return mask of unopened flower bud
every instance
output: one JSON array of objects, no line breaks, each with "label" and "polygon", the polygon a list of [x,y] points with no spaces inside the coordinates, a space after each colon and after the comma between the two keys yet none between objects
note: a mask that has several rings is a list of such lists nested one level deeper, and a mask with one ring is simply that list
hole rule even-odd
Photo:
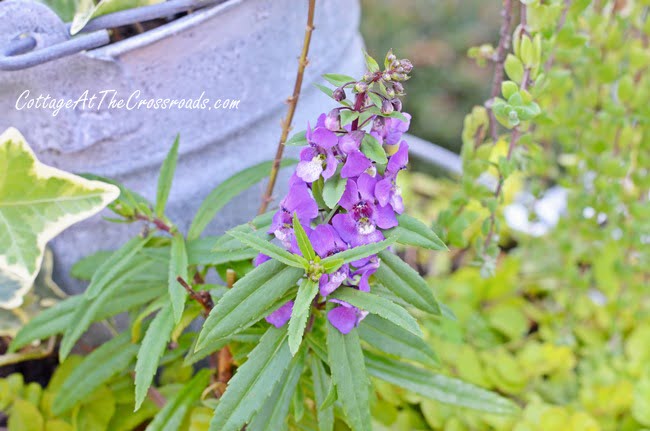
[{"label": "unopened flower bud", "polygon": [[340,122],[340,113],[339,109],[332,109],[327,115],[324,122],[326,128],[331,131],[337,131],[341,129]]},{"label": "unopened flower bud", "polygon": [[387,96],[392,99],[393,98],[395,97],[395,91],[394,89],[389,87],[389,88],[386,89]]},{"label": "unopened flower bud", "polygon": [[368,82],[372,81],[374,77],[373,74],[369,73],[365,73],[363,76],[362,80]]},{"label": "unopened flower bud", "polygon": [[395,68],[396,72],[400,73],[404,73],[404,68],[400,66],[401,67],[397,67],[396,70]]},{"label": "unopened flower bud", "polygon": [[407,59],[404,59],[400,60],[401,65],[403,68],[405,73],[410,73],[413,68],[413,66],[411,62]]},{"label": "unopened flower bud", "polygon": [[397,60],[393,60],[390,64],[391,69],[395,69],[401,66],[401,63]]},{"label": "unopened flower bud", "polygon": [[363,81],[358,81],[354,86],[354,91],[358,93],[362,93],[366,92],[368,88],[368,84],[367,83]]},{"label": "unopened flower bud", "polygon": [[403,94],[404,90],[404,88],[402,84],[398,82],[394,82],[396,83],[393,83],[393,88],[397,95],[398,94]]},{"label": "unopened flower bud", "polygon": [[391,103],[395,110],[401,112],[402,108],[402,103],[400,99],[398,98],[393,98],[391,101]]},{"label": "unopened flower bud", "polygon": [[345,99],[346,97],[346,95],[344,90],[342,87],[338,87],[340,88],[335,89],[332,95],[333,99],[339,102]]},{"label": "unopened flower bud", "polygon": [[393,53],[391,49],[387,54],[386,59],[389,63],[395,61],[397,58]]},{"label": "unopened flower bud", "polygon": [[378,116],[377,115],[373,121],[373,122],[371,130],[376,131],[380,131],[384,129],[385,123],[384,117]]},{"label": "unopened flower bud", "polygon": [[385,73],[382,75],[382,79],[385,81],[391,81],[391,74],[389,73]]},{"label": "unopened flower bud", "polygon": [[406,80],[406,74],[402,73],[393,73],[392,75],[391,73],[391,78],[395,81],[401,81]]},{"label": "unopened flower bud", "polygon": [[385,100],[382,102],[381,113],[384,115],[390,115],[394,110],[393,104],[389,100]]}]

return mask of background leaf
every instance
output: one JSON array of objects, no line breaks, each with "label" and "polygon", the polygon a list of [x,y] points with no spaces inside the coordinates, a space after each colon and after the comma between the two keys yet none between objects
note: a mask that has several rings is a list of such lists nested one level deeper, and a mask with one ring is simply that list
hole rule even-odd
[{"label": "background leaf", "polygon": [[178,151],[180,135],[177,135],[175,141],[162,165],[158,179],[157,193],[155,211],[156,216],[160,217],[164,217],[164,211],[167,203],[175,172],[178,158]]},{"label": "background leaf", "polygon": [[188,275],[188,259],[184,237],[181,234],[177,233],[173,235],[171,242],[171,250],[169,270],[168,290],[173,312],[175,324],[179,322],[183,314],[187,293],[182,285],[177,281],[177,277],[180,277],[187,282],[190,283]]}]

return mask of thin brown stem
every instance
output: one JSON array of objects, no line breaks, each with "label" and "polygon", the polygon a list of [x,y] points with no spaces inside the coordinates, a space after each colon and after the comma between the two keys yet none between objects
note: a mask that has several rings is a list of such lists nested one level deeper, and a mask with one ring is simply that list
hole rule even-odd
[{"label": "thin brown stem", "polygon": [[185,288],[191,298],[199,303],[203,307],[205,316],[209,315],[214,305],[213,301],[208,292],[198,292],[193,289],[180,275],[177,279],[178,283]]},{"label": "thin brown stem", "polygon": [[[224,346],[217,354],[217,382],[219,386],[225,389],[226,385],[232,377],[233,373],[232,372],[233,359],[232,354],[228,346]],[[232,288],[236,281],[236,275],[235,271],[228,269],[226,276],[227,287]]]},{"label": "thin brown stem", "polygon": [[513,17],[512,10],[512,0],[503,0],[502,21],[499,33],[499,41],[494,60],[495,62],[495,68],[491,91],[489,107],[489,117],[490,135],[495,143],[498,138],[497,124],[495,116],[491,108],[491,103],[499,94],[504,77],[504,65],[507,53],[509,49],[511,36],[510,31]]},{"label": "thin brown stem", "polygon": [[262,214],[266,212],[271,201],[273,192],[277,179],[286,141],[290,130],[302,87],[304,71],[308,63],[308,55],[312,33],[315,28],[313,24],[315,7],[315,0],[309,0],[309,5],[307,21],[301,55],[298,64],[298,68],[292,96],[287,101],[289,106],[286,116],[282,122],[282,133],[277,148],[267,187],[262,199],[258,214]]}]

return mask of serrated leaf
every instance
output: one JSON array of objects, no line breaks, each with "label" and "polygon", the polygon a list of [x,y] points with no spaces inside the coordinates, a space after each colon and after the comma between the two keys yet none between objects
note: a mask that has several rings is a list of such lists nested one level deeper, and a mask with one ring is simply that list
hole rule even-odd
[{"label": "serrated leaf", "polygon": [[177,233],[173,235],[171,242],[171,249],[169,269],[168,290],[173,312],[175,325],[179,322],[183,314],[187,293],[184,288],[176,279],[180,277],[189,283],[188,274],[188,259],[184,237],[181,234]]},{"label": "serrated leaf", "polygon": [[231,335],[253,324],[266,315],[275,302],[291,289],[303,275],[304,271],[300,269],[286,266],[280,262],[272,260],[266,262],[259,266],[235,283],[232,289],[227,292],[216,305],[208,317],[198,338],[196,350],[202,349],[211,343]]},{"label": "serrated leaf", "polygon": [[114,251],[102,250],[82,258],[73,265],[70,271],[71,276],[80,280],[86,281],[90,281],[93,276],[101,265],[103,263],[113,255]]},{"label": "serrated leaf", "polygon": [[251,234],[239,231],[229,231],[226,233],[241,242],[270,257],[289,266],[306,269],[310,266],[305,259],[282,248],[266,240]]},{"label": "serrated leaf", "polygon": [[434,231],[419,220],[406,214],[398,215],[398,226],[385,232],[389,235],[396,235],[398,243],[438,251],[448,251],[447,247]]},{"label": "serrated leaf", "polygon": [[210,424],[210,431],[239,431],[251,418],[271,394],[291,362],[292,358],[287,341],[287,334],[285,330],[276,328],[269,328],[259,343],[250,353],[246,362],[240,367],[235,375],[230,381],[227,389],[217,405],[214,416]]},{"label": "serrated leaf", "polygon": [[342,405],[346,420],[352,431],[372,431],[369,398],[369,382],[365,367],[363,354],[356,328],[344,335],[328,322],[327,327],[327,339],[328,361],[332,374],[332,379],[336,387],[338,398]]},{"label": "serrated leaf", "polygon": [[[343,264],[359,260],[378,253],[379,252],[386,249],[396,241],[396,237],[391,236],[384,240],[376,243],[368,244],[352,248],[328,257],[320,262],[324,265],[330,265],[331,262],[341,260]],[[335,271],[339,268],[335,268],[331,272]]]},{"label": "serrated leaf", "polygon": [[362,141],[360,148],[363,153],[370,159],[378,163],[382,164],[386,164],[388,161],[385,151],[382,146],[376,138],[370,134],[366,133]]},{"label": "serrated leaf", "polygon": [[331,295],[335,298],[344,301],[358,308],[380,316],[390,321],[411,333],[419,337],[423,336],[422,332],[416,320],[402,307],[387,299],[377,295],[352,288],[346,287],[341,287]]},{"label": "serrated leaf", "polygon": [[498,414],[512,414],[518,411],[517,406],[509,400],[505,399],[494,393],[456,379],[428,371],[403,362],[378,355],[372,352],[365,351],[365,362],[369,373],[376,377],[428,398],[447,404]]},{"label": "serrated leaf", "polygon": [[319,284],[309,279],[305,279],[298,289],[298,293],[292,311],[288,329],[288,339],[289,345],[292,355],[296,354],[301,344],[306,325],[310,314],[312,302],[319,291]]},{"label": "serrated leaf", "polygon": [[344,263],[343,259],[330,259],[332,260],[327,260],[327,262],[322,262],[323,269],[325,273],[331,273],[337,271]]},{"label": "serrated leaf", "polygon": [[287,418],[292,397],[296,390],[305,365],[306,349],[302,349],[298,354],[294,356],[288,368],[276,386],[272,394],[267,399],[258,413],[253,418],[249,425],[246,427],[247,431],[264,431],[268,430],[281,431],[285,431],[288,427]]},{"label": "serrated leaf", "polygon": [[356,82],[355,78],[347,75],[339,74],[324,74],[323,77],[326,80],[331,84],[337,87],[341,87],[345,84],[352,82]]},{"label": "serrated leaf", "polygon": [[0,219],[0,305],[4,308],[14,308],[22,304],[22,297],[31,287],[41,265],[46,244],[66,228],[99,212],[119,195],[119,189],[112,185],[96,181],[91,181],[45,165],[39,162],[24,138],[16,129],[10,128],[0,135]]},{"label": "serrated leaf", "polygon": [[378,64],[374,58],[372,58],[364,49],[364,56],[366,64],[367,67],[369,72],[374,73],[379,71],[380,69]]},{"label": "serrated leaf", "polygon": [[440,365],[439,360],[434,352],[430,347],[421,337],[417,336],[386,319],[375,315],[369,315],[363,320],[358,329],[361,339],[377,349],[389,354],[406,359],[421,363],[428,366],[435,367]]},{"label": "serrated leaf", "polygon": [[397,256],[389,251],[383,251],[378,254],[381,260],[380,266],[375,273],[376,278],[385,287],[397,296],[420,310],[436,315],[440,315],[441,313],[439,305],[426,281],[412,268]]},{"label": "serrated leaf", "polygon": [[66,379],[57,394],[52,406],[52,411],[57,415],[63,414],[88,396],[114,376],[127,368],[138,352],[138,346],[130,343],[129,332],[125,332],[103,344],[83,359],[81,363],[74,368],[72,372]]},{"label": "serrated leaf", "polygon": [[303,131],[296,133],[288,140],[283,144],[286,146],[303,146],[308,144],[308,142],[306,138],[306,131]]},{"label": "serrated leaf", "polygon": [[334,423],[334,410],[332,406],[323,407],[327,397],[328,391],[332,384],[330,377],[326,372],[321,360],[313,356],[310,359],[310,365],[315,398],[317,419],[318,419],[318,427],[319,431],[333,431]]},{"label": "serrated leaf", "polygon": [[304,229],[300,223],[299,219],[296,212],[294,212],[293,217],[293,225],[294,233],[296,238],[297,244],[304,258],[308,261],[312,261],[316,258],[316,254],[310,241],[308,236]]},{"label": "serrated leaf", "polygon": [[110,283],[115,276],[123,271],[125,266],[129,265],[132,259],[148,242],[150,238],[143,238],[136,236],[130,240],[119,249],[114,252],[109,258],[102,263],[94,274],[84,296],[89,299],[93,299]]},{"label": "serrated leaf", "polygon": [[[236,196],[269,175],[273,162],[267,161],[253,166],[239,172],[226,180],[213,189],[200,206],[191,224],[187,237],[188,241],[197,239],[219,211],[222,208]],[[281,167],[285,167],[293,165],[298,162],[293,159],[283,159],[281,163]]]},{"label": "serrated leaf", "polygon": [[344,193],[347,182],[347,179],[339,176],[341,175],[336,175],[328,179],[324,184],[322,194],[324,202],[327,206],[327,207],[331,209],[335,208]]},{"label": "serrated leaf", "polygon": [[196,401],[200,398],[203,391],[209,383],[210,379],[210,370],[202,369],[189,381],[183,387],[173,398],[169,399],[161,411],[157,413],[153,420],[147,427],[145,431],[159,431],[176,430],[180,429],[190,409]]},{"label": "serrated leaf", "polygon": [[175,172],[178,158],[178,151],[180,135],[177,135],[176,139],[163,163],[159,174],[158,181],[156,202],[155,209],[155,214],[159,217],[163,217],[165,208],[167,203]]},{"label": "serrated leaf", "polygon": [[172,309],[170,304],[169,304],[159,311],[152,321],[146,332],[137,355],[135,370],[135,410],[139,409],[147,394],[157,370],[159,362],[170,338],[174,327],[174,319]]}]

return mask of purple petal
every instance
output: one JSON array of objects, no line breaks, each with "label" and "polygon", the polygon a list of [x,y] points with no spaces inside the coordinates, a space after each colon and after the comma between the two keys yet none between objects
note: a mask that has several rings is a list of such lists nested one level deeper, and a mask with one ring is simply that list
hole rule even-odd
[{"label": "purple petal", "polygon": [[265,320],[277,328],[279,328],[286,324],[290,319],[293,307],[294,301],[289,301],[278,309],[266,317]]},{"label": "purple petal", "polygon": [[393,192],[391,195],[390,203],[391,207],[395,210],[396,213],[401,214],[403,213],[404,209],[404,207],[402,197],[400,194]]},{"label": "purple petal", "polygon": [[382,229],[388,229],[397,226],[398,222],[394,211],[391,206],[387,205],[388,206],[377,206],[375,214],[376,224]]},{"label": "purple petal", "polygon": [[254,266],[256,267],[267,261],[269,261],[271,258],[268,256],[261,253],[259,253],[255,258],[253,261]]},{"label": "purple petal", "polygon": [[339,146],[340,150],[346,154],[348,154],[359,150],[361,142],[363,138],[365,133],[362,131],[358,130],[346,134],[339,139]]},{"label": "purple petal", "polygon": [[354,239],[355,241],[359,234],[357,230],[356,224],[354,220],[350,214],[336,214],[332,220],[332,224],[342,239],[348,243],[352,244]]},{"label": "purple petal", "polygon": [[357,185],[355,181],[351,179],[347,179],[346,186],[343,194],[339,201],[339,205],[347,210],[351,210],[354,205],[359,201],[359,197]]},{"label": "purple petal", "polygon": [[375,187],[374,194],[379,204],[383,206],[387,205],[391,197],[392,187],[392,181],[386,177],[384,180],[378,181]]},{"label": "purple petal", "polygon": [[292,186],[289,190],[287,195],[281,203],[281,206],[287,210],[291,215],[296,212],[301,223],[305,226],[309,225],[312,219],[318,215],[318,206],[305,183],[299,183]]},{"label": "purple petal", "polygon": [[335,174],[337,166],[338,166],[338,160],[334,155],[333,153],[329,152],[327,154],[326,164],[326,168],[324,169],[322,174],[324,179],[326,180],[330,178]]},{"label": "purple petal", "polygon": [[330,310],[327,317],[330,323],[343,334],[347,334],[356,326],[357,320],[357,314],[354,308],[350,308],[342,306],[340,306]]},{"label": "purple petal", "polygon": [[326,297],[340,287],[343,282],[347,279],[347,274],[343,271],[337,271],[336,273],[330,274],[325,274],[320,278],[319,283],[319,287],[320,295]]},{"label": "purple petal", "polygon": [[394,174],[405,168],[408,163],[408,145],[406,141],[401,141],[398,151],[391,156],[388,162],[387,171]]},{"label": "purple petal", "polygon": [[303,161],[310,161],[319,154],[318,151],[314,148],[310,146],[303,148],[300,153],[300,160]]},{"label": "purple petal", "polygon": [[325,258],[336,246],[334,236],[339,236],[331,225],[319,225],[310,233],[309,238],[315,251],[321,258]]},{"label": "purple petal", "polygon": [[309,183],[316,181],[320,176],[323,171],[322,163],[317,157],[309,161],[300,161],[296,168],[296,173],[300,178]]},{"label": "purple petal", "polygon": [[[317,118],[316,128],[321,127],[325,127],[325,120],[327,116],[325,113],[323,113]],[[410,119],[410,116],[409,117]]]},{"label": "purple petal", "polygon": [[359,290],[366,292],[370,292],[369,277],[377,270],[375,269],[369,269],[371,270],[364,271],[361,276],[358,286],[359,286]]},{"label": "purple petal", "polygon": [[337,134],[324,127],[318,127],[312,132],[311,136],[312,142],[322,148],[326,149],[330,149],[338,143],[338,139]]},{"label": "purple petal", "polygon": [[375,200],[374,192],[377,179],[365,173],[360,175],[357,181],[358,191],[361,198],[369,202],[374,202]]},{"label": "purple petal", "polygon": [[372,162],[364,155],[359,151],[352,151],[348,156],[345,164],[341,172],[341,178],[348,178],[357,176],[361,174],[371,166]]}]

